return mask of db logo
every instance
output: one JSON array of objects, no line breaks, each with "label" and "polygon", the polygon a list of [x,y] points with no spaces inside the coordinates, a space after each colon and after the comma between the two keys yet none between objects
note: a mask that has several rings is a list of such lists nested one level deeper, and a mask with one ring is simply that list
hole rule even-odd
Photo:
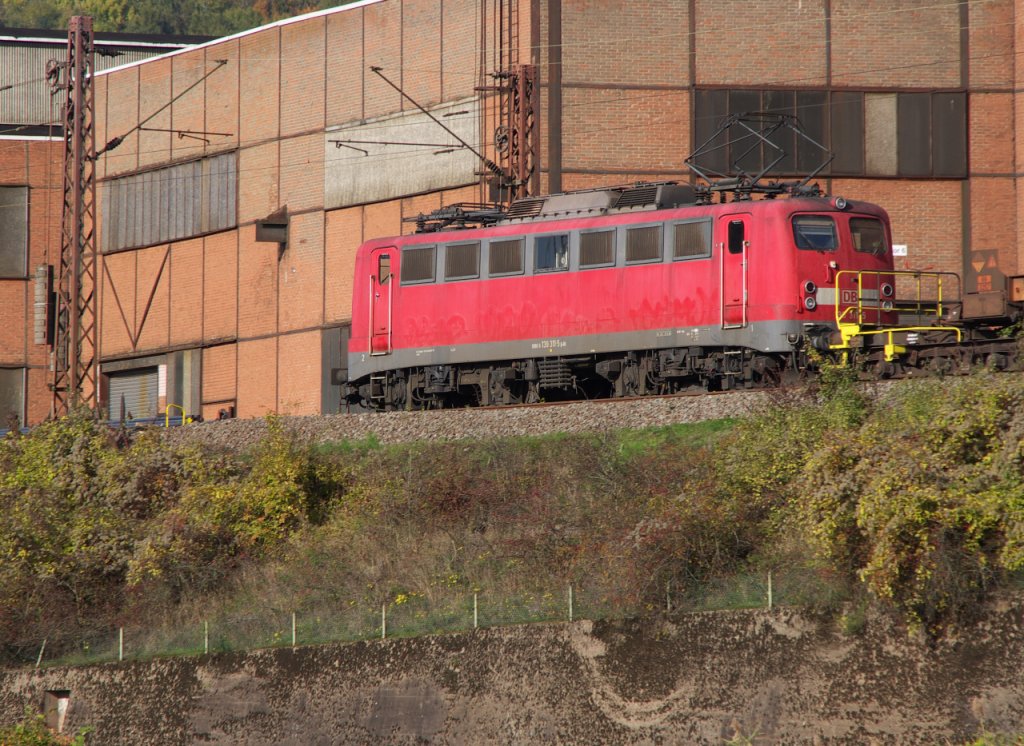
[{"label": "db logo", "polygon": [[841,304],[846,305],[855,305],[858,301],[858,295],[856,290],[850,289],[842,289],[840,297]]}]

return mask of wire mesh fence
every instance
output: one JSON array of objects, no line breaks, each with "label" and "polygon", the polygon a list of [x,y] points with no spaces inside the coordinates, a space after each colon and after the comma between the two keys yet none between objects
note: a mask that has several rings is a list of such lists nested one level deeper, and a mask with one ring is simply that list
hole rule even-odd
[{"label": "wire mesh fence", "polygon": [[765,572],[734,576],[725,580],[679,587],[670,581],[648,587],[641,601],[636,596],[624,598],[594,582],[500,594],[470,588],[430,589],[421,593],[411,589],[382,598],[297,604],[295,609],[265,609],[240,613],[212,609],[208,618],[201,614],[156,625],[127,624],[85,634],[53,636],[35,641],[24,639],[20,645],[7,651],[8,663],[40,666],[73,665],[240,651],[279,647],[465,632],[479,628],[585,619],[600,620],[660,613],[681,613],[727,609],[743,609],[827,602],[831,587],[811,572]]}]

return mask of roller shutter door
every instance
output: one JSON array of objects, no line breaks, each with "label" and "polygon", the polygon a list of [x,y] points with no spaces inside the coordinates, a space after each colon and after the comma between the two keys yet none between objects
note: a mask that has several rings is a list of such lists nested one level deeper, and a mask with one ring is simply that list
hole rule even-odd
[{"label": "roller shutter door", "polygon": [[[158,416],[158,367],[152,367],[111,374],[109,378],[109,407],[108,418],[113,421],[120,421],[123,412],[126,419],[150,418]],[[122,411],[122,400],[125,406]]]}]

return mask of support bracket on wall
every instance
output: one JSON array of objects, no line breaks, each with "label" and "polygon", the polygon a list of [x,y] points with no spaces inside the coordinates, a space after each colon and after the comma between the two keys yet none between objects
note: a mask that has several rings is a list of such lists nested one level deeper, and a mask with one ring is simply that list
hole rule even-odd
[{"label": "support bracket on wall", "polygon": [[256,242],[278,243],[278,258],[280,258],[287,247],[288,237],[289,218],[287,212],[287,204],[262,219],[256,221]]}]

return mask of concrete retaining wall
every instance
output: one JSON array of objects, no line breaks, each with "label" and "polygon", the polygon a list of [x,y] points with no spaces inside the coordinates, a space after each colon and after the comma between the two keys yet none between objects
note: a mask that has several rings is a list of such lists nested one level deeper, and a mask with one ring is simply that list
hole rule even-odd
[{"label": "concrete retaining wall", "polygon": [[610,622],[581,622],[483,630],[467,634],[104,665],[74,669],[0,671],[0,723],[16,722],[27,707],[41,708],[48,689],[70,691],[65,732],[87,725],[96,729],[89,742],[105,744],[185,744],[492,743],[635,744],[658,743],[715,744],[739,736],[756,743],[963,743],[985,728],[1005,732],[1024,732],[1024,599],[994,609],[970,632],[928,647],[883,620],[873,620],[856,636],[838,632],[833,622],[791,610],[711,613]]}]

